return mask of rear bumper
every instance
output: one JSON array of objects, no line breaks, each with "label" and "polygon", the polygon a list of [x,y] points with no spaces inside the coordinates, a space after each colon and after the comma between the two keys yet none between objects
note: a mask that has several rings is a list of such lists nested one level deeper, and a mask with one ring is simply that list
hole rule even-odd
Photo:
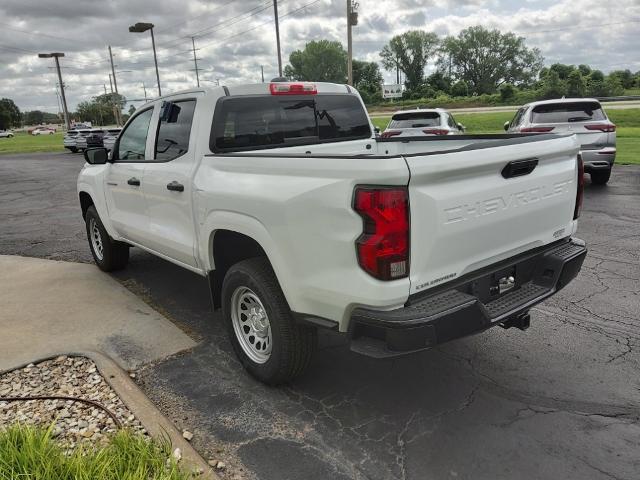
[{"label": "rear bumper", "polygon": [[581,154],[584,164],[585,172],[589,173],[592,171],[611,169],[614,163],[616,155],[616,150],[615,145],[611,147],[604,147],[600,149],[588,150],[581,150]]},{"label": "rear bumper", "polygon": [[[583,241],[575,239],[562,241],[485,268],[481,273],[456,281],[454,286],[439,288],[437,293],[412,295],[404,308],[388,311],[383,311],[361,308],[354,310],[350,322],[351,349],[358,353],[377,358],[392,357],[423,350],[448,341],[483,331],[495,325],[513,323],[525,315],[531,307],[552,295],[569,283],[579,272],[587,252]],[[510,271],[514,271],[516,287],[500,296],[487,296],[486,290],[494,281]]]}]

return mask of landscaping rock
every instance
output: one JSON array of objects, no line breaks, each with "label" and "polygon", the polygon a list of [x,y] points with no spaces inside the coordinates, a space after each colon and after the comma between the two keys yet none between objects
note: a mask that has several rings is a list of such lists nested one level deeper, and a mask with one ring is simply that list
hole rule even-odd
[{"label": "landscaping rock", "polygon": [[3,402],[1,397],[58,396],[69,396],[96,401],[109,409],[124,426],[145,434],[146,432],[140,423],[119,398],[100,374],[95,364],[89,358],[81,357],[60,356],[54,359],[35,364],[0,375],[0,428],[19,422],[47,427],[53,423],[52,436],[63,443],[66,448],[73,448],[77,443],[103,441],[107,435],[116,432],[116,427],[112,418],[102,409],[92,405],[74,401],[53,399]]}]

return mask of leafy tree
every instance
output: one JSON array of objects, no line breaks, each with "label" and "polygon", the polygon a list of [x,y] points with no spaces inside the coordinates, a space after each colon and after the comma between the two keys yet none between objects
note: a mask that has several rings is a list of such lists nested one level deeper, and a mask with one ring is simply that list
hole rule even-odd
[{"label": "leafy tree", "polygon": [[598,70],[593,70],[590,75],[590,80],[593,81],[604,81],[604,75],[602,71]]},{"label": "leafy tree", "polygon": [[15,127],[20,126],[21,122],[22,116],[19,109],[11,99],[6,98],[2,98],[0,101],[0,129],[3,130],[8,129],[15,126]]},{"label": "leafy tree", "polygon": [[24,121],[26,125],[37,125],[45,123],[45,116],[44,112],[37,110],[32,111],[24,112]]},{"label": "leafy tree", "polygon": [[417,30],[412,30],[393,37],[388,44],[384,46],[380,53],[381,60],[384,67],[388,70],[392,70],[397,68],[403,72],[405,76],[405,84],[408,90],[415,89],[424,83],[424,74],[427,63],[435,54],[439,45],[439,41],[438,36],[434,33]]},{"label": "leafy tree", "polygon": [[381,86],[383,82],[383,77],[376,62],[369,62],[356,60],[354,59],[352,64],[353,70],[353,82],[354,86],[360,93],[365,103],[369,103],[380,100],[382,99],[381,92]]},{"label": "leafy tree", "polygon": [[447,37],[443,43],[441,64],[450,63],[455,77],[465,81],[475,94],[494,93],[500,85],[507,82],[516,85],[527,84],[532,81],[542,66],[543,58],[537,48],[531,49],[526,47],[523,37],[519,37],[512,33],[502,33],[497,30],[489,30],[481,26],[476,26],[465,29],[456,37]]},{"label": "leafy tree", "polygon": [[427,85],[437,91],[441,91],[446,93],[450,93],[451,89],[451,79],[442,72],[438,70],[428,77],[427,77],[426,81]]},{"label": "leafy tree", "polygon": [[567,96],[572,97],[584,97],[586,93],[586,84],[580,70],[573,70],[569,75],[567,81]]},{"label": "leafy tree", "polygon": [[516,93],[516,89],[512,84],[508,83],[504,83],[499,87],[499,91],[500,95],[502,101],[507,101],[511,99],[515,96]]},{"label": "leafy tree", "polygon": [[284,75],[291,80],[346,83],[347,75],[347,54],[341,43],[336,41],[321,40],[308,42],[305,46],[304,50],[297,50],[291,53],[289,59],[290,65],[287,65],[284,70]]},{"label": "leafy tree", "polygon": [[633,73],[628,69],[624,70],[619,70],[613,71],[608,74],[609,78],[617,78],[624,89],[628,89],[634,87],[635,79]]},{"label": "leafy tree", "polygon": [[540,91],[540,96],[545,99],[559,98],[566,95],[567,87],[565,83],[561,80],[557,71],[553,70],[549,70],[547,74],[542,83],[542,87]]},{"label": "leafy tree", "polygon": [[553,70],[557,72],[560,79],[563,80],[567,80],[569,76],[575,69],[575,65],[568,65],[559,63],[555,63],[549,67],[549,71]]},{"label": "leafy tree", "polygon": [[451,94],[454,96],[468,96],[469,94],[469,88],[467,84],[464,80],[460,80],[455,83],[452,86],[451,90]]},{"label": "leafy tree", "polygon": [[578,69],[583,77],[585,78],[589,76],[591,74],[592,70],[590,66],[584,64],[580,64],[578,67]]},{"label": "leafy tree", "polygon": [[82,121],[89,121],[96,125],[106,125],[116,123],[114,111],[114,105],[120,110],[127,100],[121,95],[113,93],[99,95],[91,101],[79,102],[76,115]]}]

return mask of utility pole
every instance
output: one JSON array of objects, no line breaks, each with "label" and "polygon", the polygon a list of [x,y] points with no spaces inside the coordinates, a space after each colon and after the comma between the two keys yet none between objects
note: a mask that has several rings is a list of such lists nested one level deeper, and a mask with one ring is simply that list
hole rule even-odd
[{"label": "utility pole", "polygon": [[193,53],[193,57],[195,66],[195,70],[197,82],[197,87],[200,87],[199,74],[197,60],[196,55],[195,40],[193,36],[190,38],[192,39]]},{"label": "utility pole", "polygon": [[70,129],[70,123],[63,81],[62,82],[61,71],[59,61],[59,57],[65,57],[64,53],[56,52],[44,54],[42,53],[38,54],[38,58],[49,58],[53,57],[55,61],[58,77],[63,106],[65,124],[67,131]]},{"label": "utility pole", "polygon": [[145,82],[142,82],[142,86],[144,93],[145,103],[147,100],[147,92],[146,87],[144,83]]},{"label": "utility pole", "polygon": [[264,68],[262,64],[261,66],[261,75],[262,83],[264,83]]},{"label": "utility pole", "polygon": [[273,0],[274,7],[275,25],[276,39],[277,47],[278,63],[278,67],[279,77],[282,77],[283,74],[282,69],[281,46],[280,46],[279,23],[278,11],[277,6],[277,0]]},{"label": "utility pole", "polygon": [[117,126],[121,126],[120,112],[120,108],[116,104],[118,98],[118,94],[117,81],[115,71],[111,46],[108,46],[111,67],[113,79],[113,84],[112,88],[115,89],[116,96],[112,98],[113,108],[114,106],[115,119]]},{"label": "utility pole", "polygon": [[[116,106],[114,102],[112,100],[112,107],[115,120],[116,118],[116,123],[118,123],[117,107]],[[112,80],[112,76],[113,75],[109,74],[110,86],[110,91],[113,97],[114,90]]]},{"label": "utility pole", "polygon": [[106,83],[105,85],[103,82],[104,94],[107,95]]},{"label": "utility pole", "polygon": [[354,3],[353,0],[347,0],[347,16],[348,52],[348,81],[347,79],[348,85],[353,85],[353,64],[352,57],[353,53],[352,40],[352,27],[357,25],[358,19],[358,15],[356,11],[357,7],[357,3]]}]

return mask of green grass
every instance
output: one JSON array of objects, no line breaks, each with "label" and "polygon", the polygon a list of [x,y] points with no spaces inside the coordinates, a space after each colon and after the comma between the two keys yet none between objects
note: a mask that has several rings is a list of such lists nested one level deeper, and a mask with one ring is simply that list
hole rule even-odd
[{"label": "green grass", "polygon": [[[640,164],[640,109],[619,109],[607,111],[609,118],[617,125],[617,148],[616,163],[623,164]],[[482,112],[480,113],[455,114],[455,119],[465,125],[467,133],[473,134],[478,133],[503,133],[503,123],[512,119],[514,112]],[[385,129],[391,117],[376,117],[371,120],[381,131]]]},{"label": "green grass", "polygon": [[43,135],[35,136],[21,132],[17,132],[13,138],[0,138],[0,154],[30,153],[37,152],[46,152],[63,151],[63,132],[57,132],[52,135]]},{"label": "green grass", "polygon": [[16,424],[0,432],[0,479],[41,479],[74,480],[184,480],[192,477],[180,469],[173,459],[167,462],[171,455],[170,444],[151,440],[126,430],[120,431],[105,444],[98,447],[78,447],[68,453],[55,441],[51,437],[51,426],[48,430]]}]

